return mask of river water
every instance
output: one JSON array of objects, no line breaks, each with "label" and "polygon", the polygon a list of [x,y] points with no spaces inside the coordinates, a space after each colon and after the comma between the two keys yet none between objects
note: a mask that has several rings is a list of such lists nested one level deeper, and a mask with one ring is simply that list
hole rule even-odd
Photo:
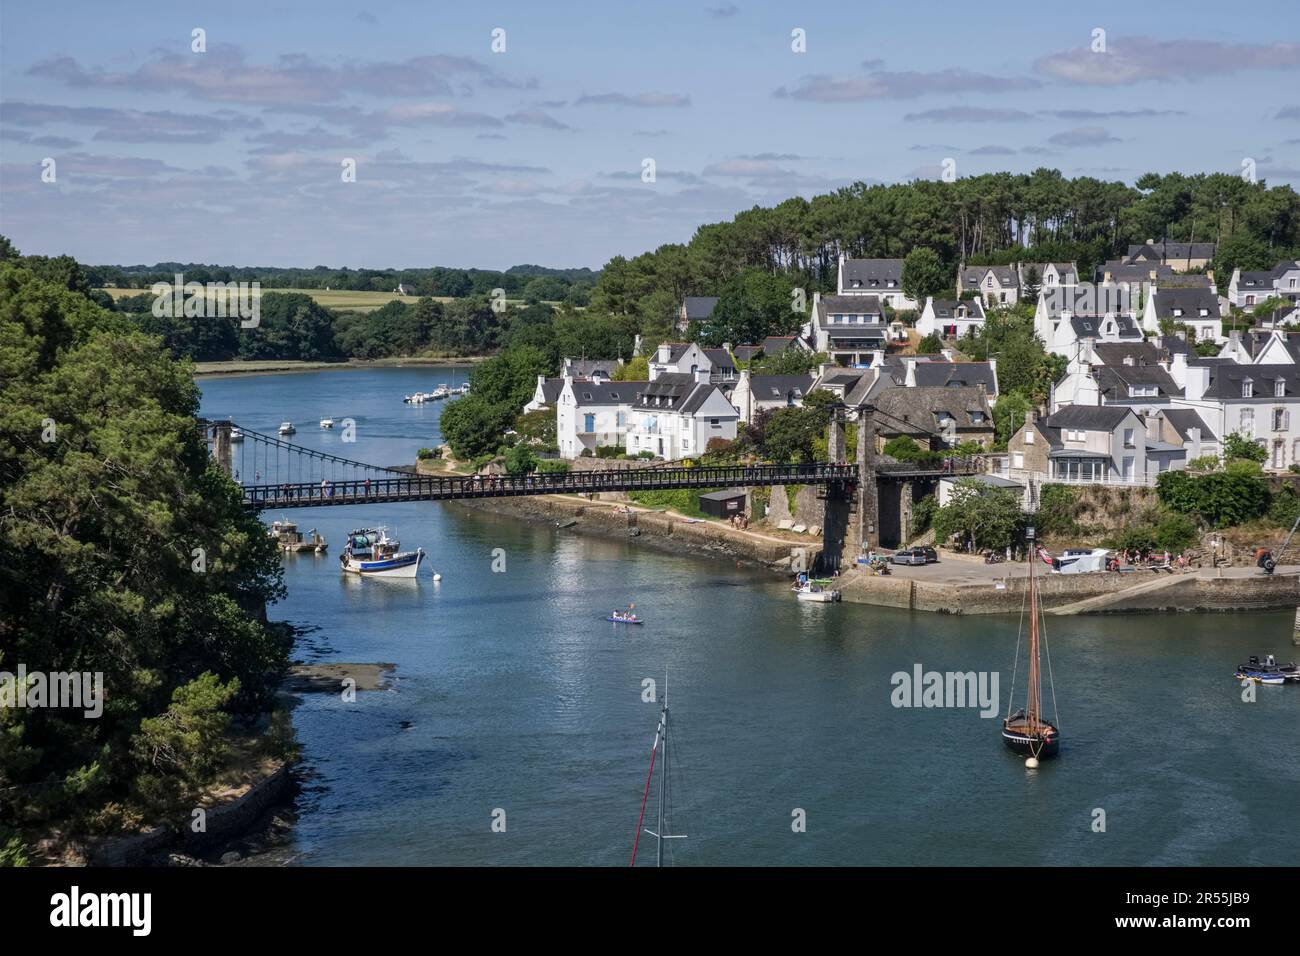
[{"label": "river water", "polygon": [[[666,858],[680,865],[862,864],[867,865],[1279,865],[1300,860],[1300,764],[1291,752],[1300,726],[1300,686],[1261,687],[1249,704],[1231,676],[1236,663],[1253,653],[1292,658],[1290,613],[1048,618],[1048,636],[1063,738],[1061,757],[1032,772],[1001,746],[999,720],[982,718],[976,708],[895,708],[891,675],[923,670],[998,672],[1004,710],[1017,637],[1016,618],[941,616],[846,604],[827,606],[796,603],[783,584],[723,561],[676,555],[435,502],[296,510],[287,517],[327,536],[330,554],[286,556],[287,599],[270,613],[304,629],[296,656],[307,661],[390,662],[397,666],[393,690],[358,694],[354,704],[323,693],[306,695],[293,714],[309,777],[286,858],[305,865],[626,865],[636,828],[659,705],[643,700],[647,680],[671,702],[671,833]],[[417,449],[437,443],[441,405],[405,406],[402,394],[466,380],[465,369],[376,369],[204,379],[202,412],[268,433],[283,419],[297,422],[296,442],[376,464],[410,463]],[[416,581],[360,581],[339,572],[336,559],[347,529],[383,523],[430,555]],[[607,623],[609,609],[633,602],[647,622],[642,628]],[[315,426],[326,415],[357,421],[355,444]],[[655,840],[643,836],[637,865],[653,863]],[[654,830],[654,790],[645,823]]]}]

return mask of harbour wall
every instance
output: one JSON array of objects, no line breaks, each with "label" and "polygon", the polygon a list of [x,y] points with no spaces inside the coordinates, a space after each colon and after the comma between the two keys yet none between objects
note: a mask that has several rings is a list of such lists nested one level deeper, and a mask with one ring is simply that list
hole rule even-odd
[{"label": "harbour wall", "polygon": [[[1224,612],[1269,610],[1300,606],[1300,575],[1288,574],[1215,577],[1187,574],[1157,590],[1141,590],[1142,579],[1134,580],[1129,575],[1095,574],[1041,576],[1036,581],[1040,604],[1047,611],[1095,598],[1112,597],[1102,605],[1079,613]],[[1025,603],[1027,578],[1012,578],[1004,581],[1001,589],[995,584],[952,584],[906,578],[900,573],[883,577],[866,575],[855,570],[842,576],[840,585],[843,601],[956,615],[1018,613]]]}]

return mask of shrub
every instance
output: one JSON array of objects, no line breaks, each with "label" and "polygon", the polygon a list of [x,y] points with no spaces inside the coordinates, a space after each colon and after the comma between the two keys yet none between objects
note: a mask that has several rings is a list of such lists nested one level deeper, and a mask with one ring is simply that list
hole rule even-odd
[{"label": "shrub", "polygon": [[1283,527],[1289,528],[1300,514],[1300,497],[1292,485],[1287,484],[1274,494],[1269,507],[1268,518],[1271,523]]},{"label": "shrub", "polygon": [[1174,551],[1180,551],[1193,545],[1199,537],[1199,530],[1195,521],[1189,516],[1166,511],[1155,524],[1154,534],[1155,544],[1159,547]]},{"label": "shrub", "polygon": [[533,471],[538,466],[538,459],[526,444],[518,444],[509,450],[505,456],[505,465],[507,473],[511,475],[525,475]]},{"label": "shrub", "polygon": [[644,460],[649,460],[656,457],[653,451],[643,450],[634,457]]},{"label": "shrub", "polygon": [[923,355],[929,355],[938,354],[942,349],[942,343],[937,335],[932,334],[926,336],[921,339],[916,348],[917,353]]},{"label": "shrub", "polygon": [[559,460],[539,460],[536,467],[536,472],[540,474],[559,474],[568,473],[570,469],[570,465],[567,461]]},{"label": "shrub", "polygon": [[602,445],[596,447],[595,456],[600,459],[610,459],[619,457],[623,453],[624,449],[620,446],[616,445]]},{"label": "shrub", "polygon": [[441,457],[441,448],[420,448],[417,453],[417,460],[424,460],[437,459]]},{"label": "shrub", "polygon": [[1226,436],[1224,443],[1224,460],[1238,459],[1256,462],[1264,462],[1267,457],[1267,449],[1253,438],[1243,433],[1231,433]]},{"label": "shrub", "polygon": [[927,495],[913,504],[912,513],[912,534],[917,535],[922,534],[932,526],[935,514],[938,509],[937,498],[933,495]]},{"label": "shrub", "polygon": [[1035,517],[1036,525],[1041,535],[1070,535],[1078,533],[1078,526],[1075,517],[1077,506],[1076,490],[1066,485],[1048,484],[1041,487],[1038,512]]}]

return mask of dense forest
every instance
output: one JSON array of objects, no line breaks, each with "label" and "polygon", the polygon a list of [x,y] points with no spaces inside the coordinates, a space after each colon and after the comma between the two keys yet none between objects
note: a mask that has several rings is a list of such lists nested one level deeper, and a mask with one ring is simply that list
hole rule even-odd
[{"label": "dense forest", "polygon": [[115,266],[107,265],[83,267],[93,286],[148,290],[154,282],[172,282],[175,274],[183,273],[187,281],[209,282],[256,281],[265,289],[337,290],[395,292],[400,284],[411,296],[456,297],[488,295],[495,289],[503,289],[507,296],[583,305],[598,275],[590,269],[551,269],[534,265],[518,265],[502,271],[437,267],[424,269],[357,269],[317,266],[313,268],[231,267],[194,263],[165,262],[152,265]]},{"label": "dense forest", "polygon": [[0,865],[24,863],[34,836],[58,832],[68,839],[184,817],[199,792],[224,765],[232,729],[268,713],[287,660],[289,640],[264,622],[261,610],[283,594],[279,556],[257,517],[244,512],[239,488],[214,465],[194,424],[199,395],[190,364],[174,362],[160,343],[85,294],[85,279],[71,259],[25,258],[0,237],[0,527],[10,559],[0,563],[0,673],[0,700],[30,693],[13,678],[17,674],[102,674],[102,714],[44,706],[0,706]]}]

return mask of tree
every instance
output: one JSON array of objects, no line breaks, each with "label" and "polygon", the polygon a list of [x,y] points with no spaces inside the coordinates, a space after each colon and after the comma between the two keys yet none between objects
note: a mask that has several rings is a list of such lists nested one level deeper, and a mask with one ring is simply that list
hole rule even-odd
[{"label": "tree", "polygon": [[616,368],[612,374],[612,379],[616,381],[638,381],[643,382],[649,380],[648,359],[644,356],[636,356],[629,361]]},{"label": "tree", "polygon": [[824,390],[816,390],[806,396],[802,407],[779,408],[763,421],[761,450],[771,460],[777,462],[801,461],[810,462],[814,460],[818,439],[823,437],[830,423],[832,406],[838,401],[834,395]]},{"label": "tree", "polygon": [[1024,521],[1018,496],[1004,488],[989,486],[970,478],[963,478],[957,482],[947,503],[936,512],[933,521],[937,539],[950,539],[957,536],[961,542],[976,550],[986,548],[1001,550],[1011,545],[1021,531]]},{"label": "tree", "polygon": [[520,443],[512,447],[505,455],[505,466],[508,474],[516,476],[525,475],[532,472],[538,466],[538,459],[527,445]]},{"label": "tree", "polygon": [[1032,407],[1031,402],[1023,394],[1016,392],[1005,392],[1000,394],[993,407],[993,414],[995,429],[995,450],[1005,450],[1010,439],[1025,423],[1027,414]]},{"label": "tree", "polygon": [[1267,459],[1268,452],[1266,448],[1247,433],[1241,432],[1234,432],[1225,436],[1224,443],[1224,457],[1226,461],[1241,460],[1262,463]]},{"label": "tree", "polygon": [[951,270],[946,268],[940,258],[931,248],[915,248],[905,256],[901,280],[902,291],[908,297],[920,304],[929,296],[942,294],[952,287]]},{"label": "tree", "polygon": [[792,311],[792,282],[788,276],[773,274],[765,270],[745,269],[723,287],[714,310],[699,330],[699,341],[703,344],[716,347],[728,343],[734,344],[760,342],[769,335],[782,335],[790,332],[803,322],[803,314]]}]

